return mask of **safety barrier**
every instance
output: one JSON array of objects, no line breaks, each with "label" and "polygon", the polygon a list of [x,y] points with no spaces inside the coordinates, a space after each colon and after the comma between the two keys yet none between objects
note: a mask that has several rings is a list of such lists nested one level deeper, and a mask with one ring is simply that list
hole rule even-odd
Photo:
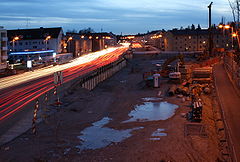
[{"label": "safety barrier", "polygon": [[105,80],[113,75],[117,72],[121,70],[122,68],[126,66],[126,61],[125,59],[121,59],[114,62],[99,68],[83,76],[81,76],[79,83],[81,87],[89,90],[93,90],[99,83]]}]

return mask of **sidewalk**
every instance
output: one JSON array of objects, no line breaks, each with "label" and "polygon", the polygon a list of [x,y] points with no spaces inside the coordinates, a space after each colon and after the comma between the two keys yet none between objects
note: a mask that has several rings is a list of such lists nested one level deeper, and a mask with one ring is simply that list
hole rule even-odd
[{"label": "sidewalk", "polygon": [[229,78],[227,73],[224,68],[223,64],[219,64],[214,67],[215,79],[216,87],[218,94],[218,95],[223,112],[226,123],[227,131],[229,131],[230,136],[232,140],[230,140],[233,145],[233,149],[235,150],[236,161],[240,160],[240,151],[239,153],[240,147],[240,131],[239,127],[240,119],[240,113],[239,109],[240,105],[240,98],[238,93]]}]

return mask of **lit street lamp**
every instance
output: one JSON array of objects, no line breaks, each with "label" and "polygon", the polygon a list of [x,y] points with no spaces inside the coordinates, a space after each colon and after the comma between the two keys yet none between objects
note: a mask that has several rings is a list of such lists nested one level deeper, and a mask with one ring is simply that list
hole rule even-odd
[{"label": "lit street lamp", "polygon": [[14,37],[12,41],[13,43],[13,51],[15,51],[14,46],[15,48],[15,41],[18,41],[20,39],[17,35],[16,37]]},{"label": "lit street lamp", "polygon": [[45,39],[45,44],[46,42],[45,46],[45,50],[47,50],[47,44],[49,39],[50,41],[51,37],[52,36],[47,36]]},{"label": "lit street lamp", "polygon": [[237,38],[238,48],[240,47],[238,34],[237,30],[235,33],[234,31],[234,27],[233,27],[229,25],[220,24],[218,27],[218,28],[223,29],[223,33],[225,29],[226,30],[231,29],[232,43],[232,49],[234,46],[233,41],[235,40],[232,38]]},{"label": "lit street lamp", "polygon": [[67,41],[68,42],[74,39],[72,38],[74,37],[69,37]]},{"label": "lit street lamp", "polygon": [[232,37],[237,37],[237,33],[232,33]]},{"label": "lit street lamp", "polygon": [[[239,38],[237,30],[235,33],[234,31],[234,27],[233,27],[229,25],[226,25],[222,24],[218,26],[219,28],[224,30],[225,29],[227,30],[231,28],[232,43],[232,50],[234,46],[233,42],[234,40],[234,38],[237,38],[237,44],[238,42],[237,50],[239,50]],[[234,53],[232,53],[231,58],[231,64],[230,68],[231,66],[231,72],[232,70],[231,75],[232,79],[234,79],[234,75],[235,77],[234,72],[235,71],[234,64]]]},{"label": "lit street lamp", "polygon": [[232,27],[229,25],[225,25],[224,28],[226,29],[230,29]]},{"label": "lit street lamp", "polygon": [[74,40],[73,39],[73,38],[74,37],[70,36],[67,41],[68,51],[66,52],[70,52],[70,41]]}]

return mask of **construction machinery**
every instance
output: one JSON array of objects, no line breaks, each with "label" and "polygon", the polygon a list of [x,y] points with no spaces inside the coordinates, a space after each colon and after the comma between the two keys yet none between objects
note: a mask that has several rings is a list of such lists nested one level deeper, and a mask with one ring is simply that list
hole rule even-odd
[{"label": "construction machinery", "polygon": [[[169,65],[176,60],[179,59],[179,67],[180,67],[184,66],[185,62],[184,64],[184,56],[181,54],[170,58],[166,60],[162,66],[162,68],[160,72],[160,75],[163,77],[169,77],[170,72],[172,71],[169,69]],[[182,76],[180,75],[174,75],[173,72],[170,76],[173,76],[176,80],[176,76]]]},{"label": "construction machinery", "polygon": [[[184,60],[183,55],[179,55],[172,57],[166,60],[161,67],[161,69],[158,69],[151,72],[145,72],[143,75],[144,80],[148,77],[153,75],[154,74],[159,74],[163,77],[168,78],[169,76],[169,73],[173,72],[175,71],[171,70],[169,65],[176,60],[179,59],[180,61],[179,66],[178,64],[179,68],[180,68],[184,66]],[[174,75],[175,73],[171,75],[170,76],[174,76],[172,77],[176,78],[176,76],[179,76],[179,72],[177,75]],[[159,66],[158,63],[157,66]]]},{"label": "construction machinery", "polygon": [[[161,69],[159,69],[149,72],[145,72],[143,75],[143,79],[150,85],[153,81],[153,75],[156,74],[160,74],[161,77],[168,78],[172,81],[178,81],[175,83],[179,83],[181,80],[181,71],[178,70],[185,67],[184,58],[182,54],[179,55],[175,56],[170,58],[165,61],[161,67]],[[178,66],[177,70],[175,70],[171,69],[171,66],[168,66],[177,59],[179,59]],[[156,66],[159,66],[157,63]]]}]

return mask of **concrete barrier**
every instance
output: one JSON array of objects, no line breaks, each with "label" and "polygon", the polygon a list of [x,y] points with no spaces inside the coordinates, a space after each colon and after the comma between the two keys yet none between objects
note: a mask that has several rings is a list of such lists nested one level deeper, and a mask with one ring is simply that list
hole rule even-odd
[{"label": "concrete barrier", "polygon": [[80,80],[79,83],[81,87],[89,90],[93,90],[98,84],[114,75],[115,73],[119,71],[127,65],[126,60],[122,59],[121,59],[114,62],[99,68],[83,76],[81,76],[79,80]]}]

